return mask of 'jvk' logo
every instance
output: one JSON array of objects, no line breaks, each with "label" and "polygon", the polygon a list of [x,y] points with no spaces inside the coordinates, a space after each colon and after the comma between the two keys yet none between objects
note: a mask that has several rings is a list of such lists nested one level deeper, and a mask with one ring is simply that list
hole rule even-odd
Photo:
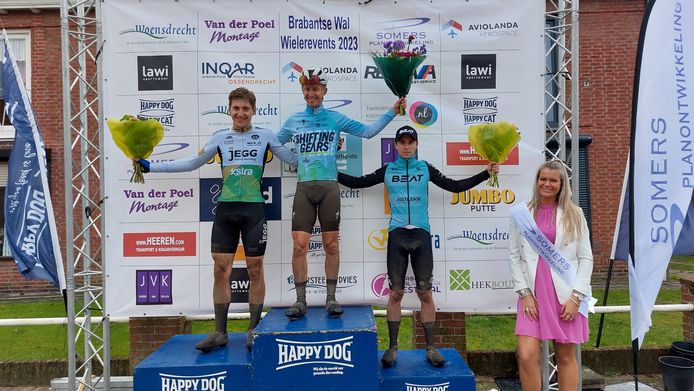
[{"label": "'jvk' logo", "polygon": [[449,289],[453,291],[471,290],[471,275],[469,269],[461,269],[459,270],[449,270]]}]

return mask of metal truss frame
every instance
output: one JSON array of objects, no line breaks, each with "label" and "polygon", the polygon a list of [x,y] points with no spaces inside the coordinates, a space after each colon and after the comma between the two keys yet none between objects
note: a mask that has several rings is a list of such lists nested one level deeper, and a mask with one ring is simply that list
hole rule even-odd
[{"label": "metal truss frame", "polygon": [[102,234],[104,225],[102,209],[103,189],[101,178],[103,171],[101,148],[104,136],[99,130],[102,99],[99,85],[101,68],[99,54],[102,46],[100,0],[61,0],[61,22],[65,176],[67,292],[68,298],[68,390],[110,390],[110,324],[105,308],[105,278],[103,260]]},{"label": "metal truss frame", "polygon": [[[66,248],[68,307],[68,385],[70,390],[82,389],[91,390],[101,389],[108,390],[110,385],[110,324],[105,307],[105,278],[103,260],[102,234],[104,230],[102,168],[102,150],[103,134],[99,131],[102,109],[101,90],[99,85],[101,68],[99,55],[102,44],[99,0],[61,0],[65,169],[66,242],[71,244]],[[546,121],[546,141],[559,142],[555,152],[545,145],[546,157],[563,161],[570,175],[573,198],[578,203],[579,187],[578,136],[579,132],[578,43],[578,0],[547,0],[546,19],[551,22],[544,29],[550,43],[544,55],[548,63],[557,67],[548,67],[545,79],[546,116],[556,112],[556,126]],[[543,390],[556,390],[556,383],[551,384],[550,380],[556,372],[545,345],[543,349]],[[567,157],[566,144],[568,136],[572,150]],[[98,363],[104,369],[97,375],[94,366]],[[77,352],[78,343],[82,343],[82,353]],[[580,368],[580,350],[578,354]]]}]

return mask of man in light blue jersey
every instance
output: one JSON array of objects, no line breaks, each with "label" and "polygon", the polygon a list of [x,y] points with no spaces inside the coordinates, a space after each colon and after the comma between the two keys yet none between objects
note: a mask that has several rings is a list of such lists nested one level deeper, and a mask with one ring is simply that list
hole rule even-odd
[{"label": "man in light blue jersey", "polygon": [[298,182],[293,204],[292,225],[293,250],[292,265],[297,301],[285,312],[290,321],[304,317],[307,309],[306,298],[306,283],[308,275],[307,256],[309,239],[317,216],[321,225],[323,248],[325,252],[326,294],[326,310],[331,317],[340,317],[343,311],[335,296],[339,270],[339,246],[340,200],[337,172],[336,155],[341,132],[365,138],[370,138],[378,134],[392,120],[402,107],[406,107],[406,101],[403,97],[396,101],[392,108],[373,123],[365,125],[338,112],[324,108],[322,103],[327,91],[327,80],[319,73],[309,69],[308,75],[302,74],[299,80],[307,106],[305,110],[289,117],[277,135],[280,143],[295,142],[298,158]]},{"label": "man in light blue jersey", "polygon": [[281,144],[270,130],[252,126],[251,120],[256,111],[256,98],[252,92],[244,88],[238,88],[229,93],[229,110],[233,123],[232,129],[218,130],[200,151],[198,156],[160,163],[151,163],[144,159],[138,160],[145,172],[182,172],[197,169],[219,154],[223,180],[222,190],[218,199],[211,237],[211,251],[214,262],[214,276],[213,297],[215,317],[215,330],[195,347],[206,353],[228,344],[227,315],[231,297],[229,277],[240,234],[242,239],[250,281],[249,296],[250,319],[246,343],[249,350],[252,345],[251,332],[260,320],[265,296],[265,285],[263,271],[263,257],[266,249],[267,227],[261,184],[266,159],[269,151],[292,167],[297,165],[297,156]]},{"label": "man in light blue jersey", "polygon": [[381,360],[383,367],[391,367],[396,360],[398,334],[401,316],[401,303],[404,293],[406,274],[410,257],[416,284],[416,292],[421,304],[421,317],[427,345],[426,357],[433,366],[440,367],[445,363],[445,358],[434,348],[435,321],[436,309],[432,294],[433,260],[428,212],[428,185],[430,181],[445,190],[457,193],[468,190],[489,178],[491,171],[498,172],[500,166],[496,163],[488,164],[487,169],[470,178],[459,180],[449,179],[427,162],[416,158],[415,154],[418,144],[417,132],[411,126],[403,126],[397,130],[395,138],[395,147],[398,154],[397,160],[384,166],[372,173],[361,177],[354,177],[339,172],[338,179],[340,184],[353,188],[370,187],[380,183],[385,183],[391,208],[391,217],[389,228],[387,254],[387,270],[390,290],[387,308],[387,315],[390,343]]}]

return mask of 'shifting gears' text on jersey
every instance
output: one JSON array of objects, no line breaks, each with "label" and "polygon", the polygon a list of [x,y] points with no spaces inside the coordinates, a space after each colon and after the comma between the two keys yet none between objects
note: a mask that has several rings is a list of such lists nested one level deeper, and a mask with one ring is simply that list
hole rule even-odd
[{"label": "'shifting gears' text on jersey", "polygon": [[171,161],[150,164],[150,172],[181,172],[194,170],[204,165],[218,153],[220,157],[223,180],[223,187],[218,202],[264,202],[261,189],[261,181],[267,156],[269,150],[281,160],[293,166],[297,164],[297,156],[287,148],[280,144],[275,135],[268,129],[253,127],[248,131],[242,132],[225,129],[216,132],[200,151],[198,156]]},{"label": "'shifting gears' text on jersey", "polygon": [[486,170],[472,177],[460,180],[456,180],[446,177],[438,170],[425,161],[414,158],[405,159],[399,156],[395,161],[384,166],[372,173],[361,177],[354,177],[339,172],[338,180],[340,184],[353,188],[360,188],[373,186],[379,183],[385,183],[389,199],[391,211],[391,218],[389,226],[389,231],[402,227],[409,228],[418,227],[430,232],[428,212],[428,185],[430,181],[442,189],[456,193],[468,190],[490,177]]},{"label": "'shifting gears' text on jersey", "polygon": [[391,122],[395,115],[394,111],[390,109],[382,116],[371,124],[365,125],[338,112],[326,109],[322,106],[315,108],[308,106],[305,111],[294,114],[289,117],[277,135],[280,142],[284,144],[292,140],[295,144],[298,157],[298,181],[337,180],[337,172],[336,155],[341,132],[364,138],[371,138],[384,129],[387,124]]}]

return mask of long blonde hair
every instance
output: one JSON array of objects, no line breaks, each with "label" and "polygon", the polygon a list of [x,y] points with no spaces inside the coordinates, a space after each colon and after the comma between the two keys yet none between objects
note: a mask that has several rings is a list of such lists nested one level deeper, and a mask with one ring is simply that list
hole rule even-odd
[{"label": "long blonde hair", "polygon": [[535,178],[533,190],[533,196],[528,205],[529,209],[534,216],[540,205],[540,196],[537,184],[541,171],[544,169],[554,170],[560,172],[560,190],[557,196],[557,200],[558,208],[562,209],[563,213],[562,224],[563,231],[569,240],[574,240],[580,238],[582,227],[582,212],[580,208],[575,205],[571,197],[571,192],[568,175],[562,162],[558,160],[553,160],[544,163],[538,169]]}]

